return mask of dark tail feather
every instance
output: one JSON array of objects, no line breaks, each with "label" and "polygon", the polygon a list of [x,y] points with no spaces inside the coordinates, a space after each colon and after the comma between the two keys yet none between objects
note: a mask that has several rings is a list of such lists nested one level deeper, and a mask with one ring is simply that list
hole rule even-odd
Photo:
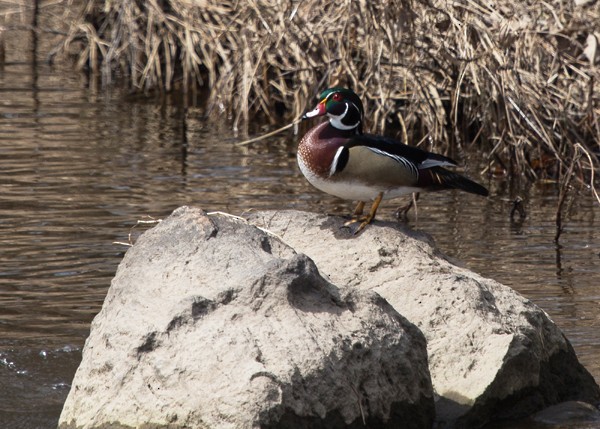
[{"label": "dark tail feather", "polygon": [[488,196],[489,194],[488,190],[483,186],[461,175],[437,166],[436,166],[431,168],[419,171],[419,180],[418,185],[422,187],[426,190],[459,189],[471,193],[484,196]]}]

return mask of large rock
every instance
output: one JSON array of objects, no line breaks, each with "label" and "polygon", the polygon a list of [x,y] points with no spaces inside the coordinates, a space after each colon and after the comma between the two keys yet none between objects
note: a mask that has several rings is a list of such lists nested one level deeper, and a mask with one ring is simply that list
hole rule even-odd
[{"label": "large rock", "polygon": [[376,293],[351,287],[339,289],[322,278],[313,262],[271,235],[241,220],[223,216],[207,216],[198,209],[181,208],[153,229],[145,233],[126,254],[111,285],[102,310],[94,320],[81,362],[60,418],[60,428],[250,428],[295,428],[378,427],[428,428],[433,424],[434,409],[424,336]]},{"label": "large rock", "polygon": [[291,211],[255,213],[249,218],[250,222],[269,230],[299,252],[306,254],[316,263],[320,272],[336,285],[376,291],[393,305],[397,311],[419,327],[427,338],[430,368],[436,399],[438,426],[477,427],[492,419],[519,418],[561,401],[578,400],[595,403],[600,400],[600,391],[592,376],[582,367],[568,341],[543,310],[508,287],[452,264],[437,251],[428,237],[396,224],[376,222],[355,238],[344,229],[340,218]]}]

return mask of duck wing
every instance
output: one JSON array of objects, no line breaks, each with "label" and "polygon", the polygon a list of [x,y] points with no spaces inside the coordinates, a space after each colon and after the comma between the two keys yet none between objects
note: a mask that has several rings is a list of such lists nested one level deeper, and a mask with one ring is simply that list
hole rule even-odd
[{"label": "duck wing", "polygon": [[374,135],[365,134],[353,136],[338,149],[331,169],[336,174],[360,177],[367,183],[379,184],[402,187],[411,187],[416,189],[433,191],[447,189],[457,189],[484,196],[488,196],[488,190],[477,183],[459,174],[443,168],[447,166],[457,166],[456,162],[450,158],[407,145],[393,139]]},{"label": "duck wing", "polygon": [[[365,149],[379,156],[391,158],[405,168],[412,171],[416,174],[418,170],[426,169],[436,166],[455,166],[458,164],[453,160],[445,156],[429,152],[422,149],[404,144],[397,140],[381,136],[369,134],[351,136],[345,144],[338,149],[334,167],[335,172],[341,171],[347,165],[351,152],[360,152],[363,156],[368,153]],[[361,150],[351,150],[354,148],[361,148]]]}]

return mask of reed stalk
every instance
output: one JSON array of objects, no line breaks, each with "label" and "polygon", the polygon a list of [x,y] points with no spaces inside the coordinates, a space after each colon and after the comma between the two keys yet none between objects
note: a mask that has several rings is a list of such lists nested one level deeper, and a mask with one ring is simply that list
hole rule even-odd
[{"label": "reed stalk", "polygon": [[[64,41],[64,52],[76,55],[78,66],[100,74],[104,83],[111,83],[116,73],[126,77],[133,90],[190,91],[207,88],[206,115],[229,118],[233,126],[245,131],[250,121],[258,117],[274,123],[293,120],[314,102],[314,96],[327,86],[340,85],[352,87],[365,101],[370,131],[383,132],[395,127],[407,139],[444,153],[474,143],[489,161],[489,171],[552,180],[565,177],[568,169],[577,177],[589,177],[589,172],[598,166],[600,134],[600,1],[581,0],[514,1],[510,0],[383,0],[379,1],[289,0],[146,0],[87,0],[83,12]],[[577,157],[578,150],[587,152],[585,157]]]}]

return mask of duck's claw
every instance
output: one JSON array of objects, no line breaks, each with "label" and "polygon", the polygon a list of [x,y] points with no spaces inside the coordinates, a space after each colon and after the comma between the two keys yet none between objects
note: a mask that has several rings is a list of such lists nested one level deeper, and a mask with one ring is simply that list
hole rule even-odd
[{"label": "duck's claw", "polygon": [[357,229],[352,232],[353,235],[356,235],[364,229],[368,224],[372,222],[375,217],[376,212],[379,205],[383,197],[383,192],[380,192],[374,201],[370,211],[368,215],[362,217],[362,212],[364,208],[365,203],[360,201],[356,208],[353,216],[350,220],[344,223],[343,227],[349,227],[356,223],[361,222]]},{"label": "duck's claw", "polygon": [[345,222],[344,221],[343,227],[348,227],[356,223],[361,222],[364,220],[364,217],[354,217],[354,215],[351,219]]},{"label": "duck's claw", "polygon": [[[366,216],[354,217],[348,221],[343,224],[343,227],[351,229],[352,235],[356,235],[364,229],[369,224],[373,221],[374,217],[369,214]],[[355,224],[359,224],[358,227],[354,228]]]},{"label": "duck's claw", "polygon": [[363,220],[356,230],[353,231],[353,235],[357,235],[358,234],[370,223],[371,223],[372,219],[368,219],[368,216],[367,219]]}]

